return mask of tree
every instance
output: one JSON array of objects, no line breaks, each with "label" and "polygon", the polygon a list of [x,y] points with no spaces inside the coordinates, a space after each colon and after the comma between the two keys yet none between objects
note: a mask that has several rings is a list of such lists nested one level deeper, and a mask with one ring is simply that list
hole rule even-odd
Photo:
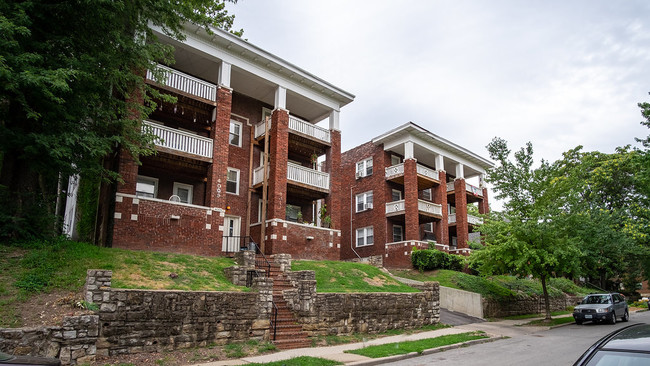
[{"label": "tree", "polygon": [[50,235],[54,227],[52,218],[59,177],[79,173],[115,180],[120,178],[103,159],[121,148],[136,157],[152,153],[152,136],[141,134],[140,123],[156,106],[152,98],[166,98],[146,86],[142,77],[145,70],[152,70],[156,62],[173,63],[172,48],[158,42],[148,25],[160,26],[166,34],[175,39],[183,40],[182,25],[191,22],[206,28],[217,27],[230,31],[234,17],[224,9],[226,0],[194,0],[171,2],[163,0],[141,1],[118,0],[80,1],[7,0],[0,3],[0,239]]},{"label": "tree", "polygon": [[543,160],[538,168],[533,168],[533,149],[530,143],[514,154],[514,162],[510,160],[510,151],[505,140],[496,137],[487,147],[490,157],[497,162],[496,167],[488,171],[486,180],[493,185],[497,199],[505,200],[503,213],[492,213],[480,228],[486,244],[485,249],[472,254],[470,261],[482,274],[498,274],[509,273],[525,276],[531,275],[541,281],[545,303],[546,319],[550,320],[550,305],[547,287],[547,280],[554,276],[577,273],[578,269],[579,250],[575,241],[567,232],[567,223],[571,218],[563,213],[562,206],[556,199],[556,187],[552,185],[554,171],[552,166]]}]

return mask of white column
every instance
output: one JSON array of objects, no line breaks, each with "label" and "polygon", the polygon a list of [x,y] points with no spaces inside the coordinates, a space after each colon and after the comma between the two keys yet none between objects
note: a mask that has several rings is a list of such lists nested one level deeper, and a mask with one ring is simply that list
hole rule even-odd
[{"label": "white column", "polygon": [[219,71],[218,84],[225,87],[230,88],[231,76],[231,64],[226,62],[222,61],[219,67]]},{"label": "white column", "polygon": [[484,180],[485,178],[485,173],[484,175],[483,173],[479,175],[479,186],[480,188],[484,188],[485,184],[484,186],[485,182]]},{"label": "white column", "polygon": [[414,146],[412,141],[408,141],[404,143],[404,159],[413,159],[414,157]]},{"label": "white column", "polygon": [[436,155],[435,158],[435,169],[438,171],[445,171],[444,162],[444,156],[442,155]]},{"label": "white column", "polygon": [[278,86],[275,91],[275,102],[274,108],[277,109],[281,109],[286,110],[286,88],[282,87],[283,86]]},{"label": "white column", "polygon": [[464,168],[463,164],[459,163],[457,163],[456,166],[456,179],[460,179],[463,178],[464,180]]},{"label": "white column", "polygon": [[333,110],[330,112],[329,121],[329,129],[332,130],[340,131],[339,122],[339,113],[341,113],[337,110]]}]

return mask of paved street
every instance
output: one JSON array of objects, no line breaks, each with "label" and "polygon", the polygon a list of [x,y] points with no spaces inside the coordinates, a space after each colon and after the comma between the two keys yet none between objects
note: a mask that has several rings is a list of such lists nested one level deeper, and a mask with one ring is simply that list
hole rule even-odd
[{"label": "paved street", "polygon": [[[588,347],[603,336],[616,329],[635,323],[650,323],[650,312],[633,313],[630,322],[626,323],[619,322],[615,325],[586,323],[580,326],[574,324],[549,330],[540,330],[535,327],[515,327],[509,335],[511,338],[438,353],[386,364],[395,366],[436,365],[470,365],[474,366],[489,365],[511,366],[518,365],[552,365],[557,366],[572,365]],[[490,334],[490,322],[471,325],[469,329],[482,329]],[[455,327],[461,329],[466,326]]]}]

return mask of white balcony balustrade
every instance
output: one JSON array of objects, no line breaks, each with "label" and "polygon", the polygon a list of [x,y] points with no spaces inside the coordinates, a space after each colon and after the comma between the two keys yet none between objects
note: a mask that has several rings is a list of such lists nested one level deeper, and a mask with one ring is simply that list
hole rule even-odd
[{"label": "white balcony balustrade", "polygon": [[287,179],[290,181],[324,190],[329,190],[330,186],[330,176],[328,173],[322,172],[293,163],[289,162],[287,172]]},{"label": "white balcony balustrade", "polygon": [[[289,162],[287,172],[287,178],[289,181],[313,187],[322,190],[329,190],[330,185],[329,181],[330,177],[328,173],[322,172],[296,164]],[[253,186],[263,182],[263,175],[264,167],[256,167],[253,172]],[[268,170],[267,175],[268,177]]]},{"label": "white balcony balustrade", "polygon": [[[479,225],[483,223],[483,219],[482,218],[467,214],[467,220],[468,224]],[[456,213],[448,215],[448,224],[456,224],[457,220]]]},{"label": "white balcony balustrade", "polygon": [[213,140],[209,138],[204,137],[176,129],[171,128],[149,121],[143,121],[142,128],[143,132],[148,132],[158,137],[154,143],[157,146],[181,152],[200,156],[206,158],[212,158],[213,150]]},{"label": "white balcony balustrade", "polygon": [[385,168],[385,177],[386,179],[390,179],[404,175],[404,165],[405,164],[402,163],[394,165]]},{"label": "white balcony balustrade", "polygon": [[466,192],[471,193],[478,196],[483,196],[483,190],[480,188],[472,185],[468,183],[466,183]]},{"label": "white balcony balustrade", "polygon": [[389,215],[403,214],[405,211],[405,200],[398,200],[400,201],[387,202],[385,205],[386,211],[386,215],[391,216]]},{"label": "white balcony balustrade", "polygon": [[153,73],[149,70],[147,70],[146,78],[159,84],[176,89],[184,93],[204,99],[214,102],[216,101],[216,85],[191,76],[174,69],[161,65],[157,65],[156,68],[162,71],[164,76],[163,80],[155,80]]},{"label": "white balcony balustrade", "polygon": [[424,214],[439,216],[442,216],[442,205],[423,200],[418,200],[418,211]]},{"label": "white balcony balustrade", "polygon": [[[291,132],[302,134],[326,143],[331,143],[331,135],[329,130],[323,128],[300,119],[293,116],[289,116],[289,120],[288,127]],[[255,137],[256,139],[265,134],[265,122],[263,121],[255,125]],[[268,125],[269,131],[271,128],[271,121],[269,121]]]},{"label": "white balcony balustrade", "polygon": [[455,187],[454,182],[448,182],[446,186],[447,188],[447,192],[449,192],[454,191]]},{"label": "white balcony balustrade", "polygon": [[428,178],[434,180],[439,180],[439,172],[435,170],[431,169],[419,164],[417,164],[417,174]]}]

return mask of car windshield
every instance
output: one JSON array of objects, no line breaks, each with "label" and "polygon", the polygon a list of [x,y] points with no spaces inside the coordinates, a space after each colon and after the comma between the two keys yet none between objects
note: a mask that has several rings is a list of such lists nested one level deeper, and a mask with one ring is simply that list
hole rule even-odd
[{"label": "car windshield", "polygon": [[592,296],[588,296],[583,299],[582,304],[610,304],[611,302],[610,297],[607,295],[590,295]]}]

